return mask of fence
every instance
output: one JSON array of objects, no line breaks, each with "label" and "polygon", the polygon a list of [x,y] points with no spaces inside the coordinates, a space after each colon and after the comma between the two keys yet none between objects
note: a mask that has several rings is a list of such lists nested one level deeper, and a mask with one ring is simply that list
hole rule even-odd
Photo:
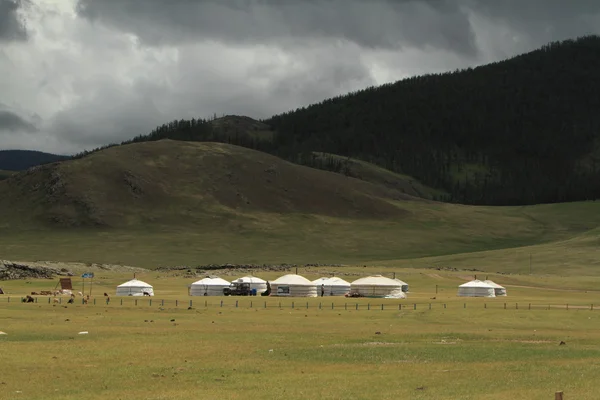
[{"label": "fence", "polygon": [[[73,299],[73,305],[85,305],[149,307],[174,307],[191,308],[195,307],[214,308],[252,308],[303,309],[336,310],[352,310],[356,311],[363,310],[393,310],[397,311],[446,309],[452,308],[475,309],[479,308],[488,309],[513,309],[540,310],[544,309],[581,310],[588,310],[592,311],[600,309],[595,304],[550,304],[479,302],[462,303],[458,302],[444,303],[440,302],[418,303],[403,302],[399,303],[389,302],[385,303],[367,302],[318,302],[286,299],[282,301],[250,299],[246,297],[241,300],[221,300],[217,297],[212,297],[210,301],[206,299],[168,300],[143,297],[135,298],[129,297],[112,299],[108,300],[100,297],[87,300],[79,298]],[[33,297],[33,304],[68,305],[68,297]],[[23,302],[24,297],[9,297],[0,297],[0,302],[27,304]]]}]

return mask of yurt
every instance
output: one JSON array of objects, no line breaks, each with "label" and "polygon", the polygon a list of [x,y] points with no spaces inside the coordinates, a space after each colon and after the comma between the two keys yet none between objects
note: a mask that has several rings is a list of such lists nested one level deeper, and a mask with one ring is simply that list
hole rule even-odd
[{"label": "yurt", "polygon": [[249,283],[250,285],[250,289],[252,290],[256,290],[257,295],[258,294],[263,294],[267,289],[267,285],[265,280],[252,276],[246,276],[239,278],[232,281],[232,283]]},{"label": "yurt", "polygon": [[317,293],[320,297],[323,288],[323,296],[343,296],[350,291],[351,287],[350,283],[338,277],[323,277],[313,281],[317,288]]},{"label": "yurt", "polygon": [[409,291],[409,285],[405,282],[399,279],[395,278],[394,280],[399,282],[398,283],[401,285],[403,293],[408,293]]},{"label": "yurt", "polygon": [[487,280],[487,279],[483,282],[485,283],[493,287],[494,287],[495,295],[496,296],[507,296],[507,292],[505,288],[502,286],[490,280]]},{"label": "yurt", "polygon": [[189,296],[223,296],[223,289],[230,286],[230,282],[218,277],[214,276],[209,276],[193,283],[189,287]]},{"label": "yurt", "polygon": [[406,298],[406,294],[402,290],[402,284],[397,280],[385,277],[381,275],[376,275],[357,279],[351,283],[351,294],[357,294],[362,297],[391,298]]},{"label": "yurt", "polygon": [[463,284],[459,286],[458,291],[458,297],[495,297],[495,288],[492,286],[480,280],[475,279],[469,282]]},{"label": "yurt", "polygon": [[116,290],[116,296],[143,296],[147,294],[150,296],[154,296],[153,287],[147,283],[136,279],[133,279],[118,286]]},{"label": "yurt", "polygon": [[316,284],[299,275],[293,274],[288,274],[278,278],[270,283],[271,287],[271,296],[307,297],[318,297]]}]

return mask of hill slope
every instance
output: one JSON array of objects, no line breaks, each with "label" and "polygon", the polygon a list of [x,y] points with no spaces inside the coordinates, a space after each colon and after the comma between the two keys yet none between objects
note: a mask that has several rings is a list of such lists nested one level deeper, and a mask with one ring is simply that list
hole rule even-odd
[{"label": "hill slope", "polygon": [[57,155],[38,151],[28,150],[0,150],[0,170],[15,171],[25,170],[31,167],[38,165],[60,161],[71,158],[69,156]]},{"label": "hill slope", "polygon": [[568,201],[600,197],[600,116],[597,112],[600,100],[600,37],[592,36],[547,45],[540,49],[508,60],[462,71],[409,78],[398,82],[349,94],[276,116],[264,121],[277,131],[273,146],[280,152],[292,155],[310,151],[317,151],[355,157],[413,176],[428,185],[446,190],[452,194],[447,200],[472,204],[491,204],[502,205]]},{"label": "hill slope", "polygon": [[168,225],[192,222],[196,219],[224,210],[243,212],[305,213],[329,216],[360,218],[398,218],[406,212],[391,203],[395,200],[408,200],[412,197],[392,189],[332,173],[295,165],[266,154],[236,146],[218,143],[200,143],[163,140],[156,142],[139,143],[109,148],[80,159],[35,168],[24,173],[17,174],[0,183],[0,192],[10,193],[0,201],[0,217],[9,222],[15,209],[29,209],[26,215],[39,221],[66,226],[122,226],[155,223]]},{"label": "hill slope", "polygon": [[404,259],[508,248],[567,239],[600,227],[600,202],[576,203],[551,206],[519,207],[477,207],[447,204],[417,199],[387,186],[292,164],[263,153],[232,145],[164,140],[113,147],[76,160],[41,166],[16,174],[0,183],[0,252],[5,259],[93,262],[151,267],[162,265],[190,265],[231,262],[244,263],[318,262],[351,263]]}]

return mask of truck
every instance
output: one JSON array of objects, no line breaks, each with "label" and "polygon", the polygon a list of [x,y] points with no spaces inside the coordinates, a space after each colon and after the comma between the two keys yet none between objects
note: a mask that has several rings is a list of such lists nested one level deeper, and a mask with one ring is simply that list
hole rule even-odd
[{"label": "truck", "polygon": [[250,287],[250,283],[240,282],[233,282],[230,286],[223,289],[223,294],[226,296],[251,296],[256,294]]}]

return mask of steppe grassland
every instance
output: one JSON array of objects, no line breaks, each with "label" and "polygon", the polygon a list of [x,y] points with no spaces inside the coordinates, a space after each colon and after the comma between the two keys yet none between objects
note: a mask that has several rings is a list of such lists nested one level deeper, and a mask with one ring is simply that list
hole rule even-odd
[{"label": "steppe grassland", "polygon": [[[588,307],[600,298],[593,290],[564,290],[585,285],[577,278],[487,275],[508,287],[509,297],[490,299],[456,298],[456,285],[478,272],[395,268],[398,277],[410,283],[411,292],[406,300],[329,298],[305,299],[251,297],[187,297],[187,285],[197,279],[172,272],[148,271],[135,276],[154,285],[156,293],[151,306],[148,298],[123,298],[113,297],[107,306],[101,293],[113,293],[116,285],[132,277],[132,273],[97,271],[91,295],[98,302],[86,305],[48,304],[42,296],[37,304],[16,303],[19,296],[34,290],[52,289],[58,280],[3,281],[6,294],[0,298],[0,329],[9,335],[1,335],[3,362],[0,366],[1,398],[101,399],[106,398],[155,399],[230,398],[316,397],[326,399],[352,398],[359,399],[408,397],[418,399],[500,399],[511,398],[550,399],[556,390],[563,390],[568,398],[595,399],[597,395],[596,377],[600,371],[600,313]],[[391,273],[394,269],[353,266],[299,269],[299,273],[312,279],[331,271],[352,280],[360,274]],[[272,280],[283,272],[270,272],[256,275]],[[73,277],[75,290],[81,290],[81,280]],[[546,303],[562,307],[546,309]]]}]

